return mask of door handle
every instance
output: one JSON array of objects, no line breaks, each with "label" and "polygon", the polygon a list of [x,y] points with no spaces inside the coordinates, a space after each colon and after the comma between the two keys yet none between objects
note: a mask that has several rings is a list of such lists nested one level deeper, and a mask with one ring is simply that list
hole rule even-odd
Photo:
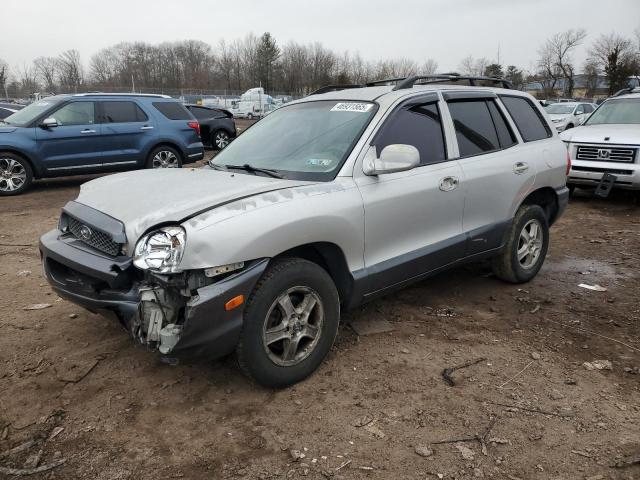
[{"label": "door handle", "polygon": [[515,174],[522,174],[528,171],[529,167],[527,163],[523,162],[518,162],[514,164],[514,166],[513,170]]},{"label": "door handle", "polygon": [[82,134],[87,134],[96,133],[96,130],[90,129],[85,129],[79,132]]},{"label": "door handle", "polygon": [[457,177],[449,176],[441,179],[439,185],[439,189],[442,191],[450,191],[456,189],[459,184],[459,180]]},{"label": "door handle", "polygon": [[154,128],[153,126],[148,126],[146,125],[142,127],[141,126],[140,130],[150,130]]}]

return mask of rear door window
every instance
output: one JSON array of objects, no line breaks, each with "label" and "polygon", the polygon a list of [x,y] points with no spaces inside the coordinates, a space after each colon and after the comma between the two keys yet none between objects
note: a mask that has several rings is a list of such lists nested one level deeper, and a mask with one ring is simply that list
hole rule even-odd
[{"label": "rear door window", "polygon": [[162,115],[168,119],[173,120],[192,120],[192,116],[186,108],[181,104],[177,102],[154,102],[153,105]]},{"label": "rear door window", "polygon": [[441,118],[438,106],[435,102],[402,109],[394,114],[382,128],[378,137],[375,141],[378,156],[384,147],[393,144],[404,144],[411,145],[417,148],[420,154],[420,164],[425,165],[437,163],[447,160]]},{"label": "rear door window", "polygon": [[451,101],[447,103],[454,125],[459,149],[459,153],[461,157],[471,156],[497,150],[500,148],[497,132],[487,104],[484,99],[477,100]]},{"label": "rear door window", "polygon": [[197,119],[205,119],[210,118],[214,116],[213,114],[214,112],[206,108],[200,107],[190,107],[189,109],[194,115]]},{"label": "rear door window", "polygon": [[499,142],[501,148],[507,148],[517,143],[515,136],[511,128],[507,123],[506,119],[494,100],[487,100],[487,104],[497,132]]},{"label": "rear door window", "polygon": [[549,127],[539,111],[527,98],[504,95],[500,95],[500,99],[513,119],[524,141],[527,142],[539,140],[551,137],[552,133]]},{"label": "rear door window", "polygon": [[122,123],[143,122],[148,120],[147,116],[135,102],[127,101],[109,101],[107,102],[101,102],[102,108],[102,119],[103,123]]}]

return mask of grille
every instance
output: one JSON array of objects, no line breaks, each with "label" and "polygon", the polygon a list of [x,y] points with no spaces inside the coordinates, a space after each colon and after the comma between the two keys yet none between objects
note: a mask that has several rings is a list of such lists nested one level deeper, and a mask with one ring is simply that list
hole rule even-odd
[{"label": "grille", "polygon": [[636,150],[635,148],[621,148],[598,146],[578,146],[577,151],[576,159],[579,160],[604,161],[633,163],[635,158]]},{"label": "grille", "polygon": [[86,244],[100,251],[108,254],[115,257],[120,251],[120,245],[113,240],[110,235],[89,226],[68,215],[68,228],[74,237]]}]

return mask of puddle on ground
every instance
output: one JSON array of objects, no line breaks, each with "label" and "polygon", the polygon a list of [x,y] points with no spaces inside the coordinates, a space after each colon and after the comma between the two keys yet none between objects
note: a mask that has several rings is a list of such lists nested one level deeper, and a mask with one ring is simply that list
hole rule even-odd
[{"label": "puddle on ground", "polygon": [[543,267],[543,271],[552,272],[563,273],[567,272],[579,274],[584,274],[585,280],[591,277],[593,278],[614,280],[625,276],[622,272],[618,272],[614,266],[591,258],[586,258],[569,256],[565,256],[561,258],[548,258]]}]

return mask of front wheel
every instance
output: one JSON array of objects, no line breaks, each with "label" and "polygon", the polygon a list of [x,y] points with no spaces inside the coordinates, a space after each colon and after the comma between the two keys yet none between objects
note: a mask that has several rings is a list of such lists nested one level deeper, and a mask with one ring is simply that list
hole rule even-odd
[{"label": "front wheel", "polygon": [[540,269],[546,256],[549,242],[549,231],[548,222],[544,210],[538,205],[523,205],[517,212],[509,231],[507,239],[502,253],[493,259],[492,266],[494,274],[502,280],[513,283],[523,283],[532,280]]},{"label": "front wheel", "polygon": [[167,168],[180,168],[182,165],[182,161],[180,153],[172,147],[164,146],[160,146],[151,151],[147,159],[146,168],[152,169]]},{"label": "front wheel", "polygon": [[245,307],[243,328],[236,352],[239,364],[243,371],[261,385],[271,388],[282,388],[301,381],[315,371],[329,352],[337,333],[340,313],[338,293],[332,279],[326,271],[316,264],[300,258],[290,258],[276,261],[265,273],[256,286]]},{"label": "front wheel", "polygon": [[6,153],[0,152],[0,196],[9,196],[21,194],[28,189],[33,179],[33,173],[30,164],[21,157],[11,153]]}]

